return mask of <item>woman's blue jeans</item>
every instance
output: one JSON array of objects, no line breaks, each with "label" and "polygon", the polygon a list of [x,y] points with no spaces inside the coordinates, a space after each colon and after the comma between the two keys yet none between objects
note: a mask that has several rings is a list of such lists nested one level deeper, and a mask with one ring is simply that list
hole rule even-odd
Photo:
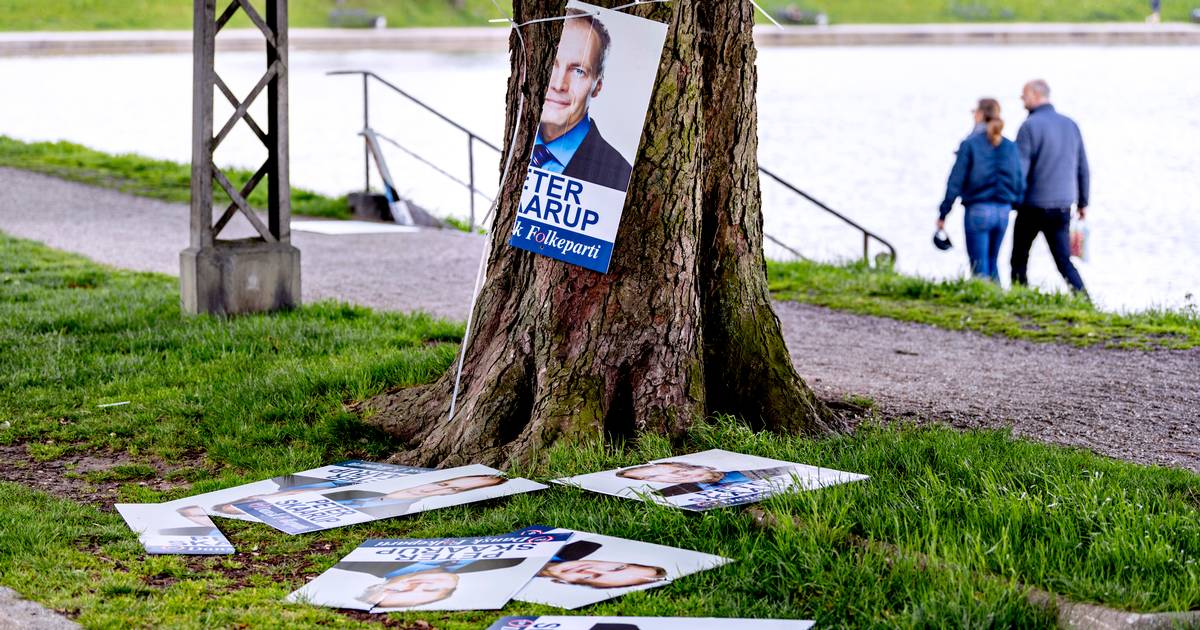
[{"label": "woman's blue jeans", "polygon": [[1000,280],[997,262],[1000,247],[1007,229],[1012,204],[979,203],[966,207],[965,220],[966,245],[973,275],[989,279],[998,284]]}]

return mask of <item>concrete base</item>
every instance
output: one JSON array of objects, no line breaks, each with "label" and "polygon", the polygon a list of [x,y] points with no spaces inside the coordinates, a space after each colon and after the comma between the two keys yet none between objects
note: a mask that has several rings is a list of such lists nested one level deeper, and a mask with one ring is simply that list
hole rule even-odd
[{"label": "concrete base", "polygon": [[[348,201],[353,218],[361,220],[372,221],[396,222],[386,195],[374,193],[360,193],[356,192],[348,194]],[[445,224],[423,208],[410,201],[405,200],[414,224],[419,227],[446,228]]]},{"label": "concrete base", "polygon": [[181,252],[181,304],[184,314],[203,314],[230,315],[272,311],[295,307],[301,303],[300,262],[300,251],[287,243],[266,243],[256,239],[220,241],[212,248],[190,248]]}]

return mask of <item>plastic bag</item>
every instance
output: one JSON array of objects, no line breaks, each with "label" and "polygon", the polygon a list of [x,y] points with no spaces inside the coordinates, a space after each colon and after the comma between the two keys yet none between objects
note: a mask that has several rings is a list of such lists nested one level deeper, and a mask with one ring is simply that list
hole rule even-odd
[{"label": "plastic bag", "polygon": [[1087,243],[1090,230],[1086,222],[1081,219],[1073,219],[1071,223],[1069,239],[1070,251],[1070,255],[1084,262],[1088,261],[1088,250]]}]

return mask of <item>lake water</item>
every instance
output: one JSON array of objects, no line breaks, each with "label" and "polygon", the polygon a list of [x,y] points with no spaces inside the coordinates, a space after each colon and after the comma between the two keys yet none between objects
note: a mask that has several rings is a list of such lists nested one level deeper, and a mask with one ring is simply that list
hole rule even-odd
[{"label": "lake water", "polygon": [[[1095,299],[1105,308],[1119,310],[1184,305],[1200,292],[1200,83],[1194,77],[1198,49],[1191,47],[931,47],[767,48],[760,51],[761,163],[896,244],[902,271],[940,278],[966,274],[960,208],[950,217],[951,237],[959,246],[947,254],[933,249],[929,239],[956,145],[971,127],[970,111],[979,96],[994,96],[1002,102],[1011,138],[1025,115],[1017,95],[1025,79],[1042,76],[1051,82],[1057,107],[1080,122],[1088,148],[1093,180],[1089,261],[1079,267]],[[133,152],[181,161],[190,160],[191,60],[189,55],[0,59],[0,133],[27,140],[67,139],[107,151]],[[324,76],[330,70],[370,68],[494,142],[500,142],[508,66],[505,55],[392,52],[295,53],[291,57],[292,184],[336,195],[362,186],[361,87],[357,78]],[[858,233],[764,180],[766,230],[810,257],[826,260],[855,258],[862,249]],[[373,126],[462,179],[466,175],[465,137],[378,87],[372,95]],[[404,193],[444,214],[466,216],[466,191],[390,147],[389,164]],[[246,94],[261,75],[261,55],[227,54],[218,58],[218,70],[239,96]],[[219,164],[258,167],[266,151],[242,124],[217,153]],[[1043,242],[1038,241],[1031,260],[1030,280],[1042,287],[1064,289]],[[498,160],[483,149],[476,154],[479,187],[494,191]],[[222,99],[217,111],[218,127],[233,110]],[[250,110],[265,125],[264,102]],[[1007,246],[1002,255],[1002,275],[1007,275]]]}]

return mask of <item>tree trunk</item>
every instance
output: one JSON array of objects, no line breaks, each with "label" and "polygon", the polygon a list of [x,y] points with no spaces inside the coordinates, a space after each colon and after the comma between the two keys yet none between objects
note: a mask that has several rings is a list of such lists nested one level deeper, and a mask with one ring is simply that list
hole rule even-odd
[{"label": "tree trunk", "polygon": [[[600,274],[508,246],[506,237],[512,229],[562,21],[525,26],[528,61],[526,85],[519,85],[519,45],[512,39],[514,73],[509,85],[506,139],[517,124],[514,167],[502,187],[486,277],[475,311],[455,417],[447,419],[454,367],[432,385],[393,391],[357,406],[369,422],[403,438],[407,448],[393,459],[420,465],[503,464],[528,460],[553,443],[632,437],[643,431],[681,437],[693,423],[714,412],[734,413],[758,427],[821,436],[844,428],[795,373],[767,290],[757,158],[756,55],[751,35],[755,11],[748,0],[679,0],[636,8],[633,12],[671,25],[608,274]],[[564,0],[514,0],[517,22],[564,13]],[[517,96],[523,92],[527,103],[521,120],[515,120]]]}]

